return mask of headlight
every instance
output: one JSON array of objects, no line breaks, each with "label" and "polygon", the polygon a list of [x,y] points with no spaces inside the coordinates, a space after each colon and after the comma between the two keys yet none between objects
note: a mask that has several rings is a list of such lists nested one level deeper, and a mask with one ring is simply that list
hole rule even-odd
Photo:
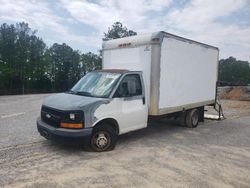
[{"label": "headlight", "polygon": [[67,111],[69,112],[65,112],[64,116],[61,121],[60,126],[60,127],[65,128],[84,128],[84,115],[82,111]]},{"label": "headlight", "polygon": [[74,113],[70,113],[70,115],[69,115],[71,120],[75,120],[75,114]]}]

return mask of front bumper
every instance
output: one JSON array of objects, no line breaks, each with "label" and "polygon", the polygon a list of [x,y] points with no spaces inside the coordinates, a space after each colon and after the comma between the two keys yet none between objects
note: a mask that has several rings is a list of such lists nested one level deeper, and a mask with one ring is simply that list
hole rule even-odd
[{"label": "front bumper", "polygon": [[41,118],[38,118],[37,121],[37,128],[41,136],[45,137],[46,139],[54,141],[59,143],[66,144],[74,144],[89,145],[92,133],[93,128],[77,129],[71,129],[59,128],[51,126],[42,121]]}]

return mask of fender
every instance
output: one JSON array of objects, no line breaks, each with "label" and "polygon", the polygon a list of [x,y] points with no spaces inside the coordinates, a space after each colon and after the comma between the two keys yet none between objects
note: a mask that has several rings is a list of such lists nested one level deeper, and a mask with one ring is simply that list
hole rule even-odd
[{"label": "fender", "polygon": [[112,126],[115,130],[118,136],[120,133],[120,128],[118,123],[117,120],[112,117],[110,117],[106,116],[108,117],[104,117],[100,119],[99,119],[95,122],[94,123],[92,127],[98,126],[97,125],[101,122],[106,122],[112,125]]},{"label": "fender", "polygon": [[119,132],[120,135],[123,131],[124,132],[121,126],[121,121],[120,117],[121,112],[120,111],[119,100],[123,100],[119,98],[115,98],[117,99],[113,99],[108,103],[106,103],[102,104],[96,108],[93,114],[94,117],[92,118],[95,120],[92,124],[92,128],[93,127],[100,122],[108,119],[114,122],[117,122],[114,124],[117,124]]}]

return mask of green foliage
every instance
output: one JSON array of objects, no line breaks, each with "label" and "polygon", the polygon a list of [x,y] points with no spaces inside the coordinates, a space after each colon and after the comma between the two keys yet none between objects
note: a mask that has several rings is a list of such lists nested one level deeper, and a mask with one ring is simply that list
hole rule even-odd
[{"label": "green foliage", "polygon": [[15,25],[11,24],[11,26],[5,23],[0,26],[0,94],[36,93],[45,92],[59,92],[68,90],[87,72],[101,68],[101,57],[95,54],[91,53],[82,54],[78,51],[73,50],[72,48],[64,43],[60,44],[55,43],[49,48],[47,48],[45,43],[40,38],[36,36],[36,31],[31,30],[27,23],[18,23]]},{"label": "green foliage", "polygon": [[249,62],[245,61],[237,60],[233,57],[230,57],[226,59],[221,59],[219,63],[219,81],[226,82],[227,82],[234,85],[245,85],[249,83],[250,83],[250,67]]},{"label": "green foliage", "polygon": [[44,76],[44,72],[46,67],[46,62],[42,60],[46,47],[45,43],[39,38],[35,35],[36,31],[31,30],[27,23],[17,23],[16,25],[10,24],[12,25],[2,24],[0,28],[0,58],[1,56],[0,65],[0,94],[1,90],[5,90],[5,93],[19,93],[24,92],[24,88],[26,88],[26,92],[30,90],[30,86],[34,84],[32,83]]},{"label": "green foliage", "polygon": [[82,54],[80,59],[81,61],[81,71],[83,75],[94,70],[98,70],[101,69],[101,65],[102,61],[101,57],[97,55],[90,52],[84,54]]},{"label": "green foliage", "polygon": [[78,51],[75,51],[69,46],[64,43],[62,45],[55,43],[48,50],[47,55],[49,56],[50,66],[50,77],[52,82],[53,90],[54,91],[63,91],[67,90],[73,86],[80,78],[80,66],[79,62],[80,60],[80,56]]},{"label": "green foliage", "polygon": [[104,36],[103,40],[108,40],[120,38],[136,35],[138,34],[132,30],[128,30],[124,25],[123,27],[123,24],[119,22],[115,22],[112,26],[111,28],[108,28],[108,32],[103,34],[105,35]]}]

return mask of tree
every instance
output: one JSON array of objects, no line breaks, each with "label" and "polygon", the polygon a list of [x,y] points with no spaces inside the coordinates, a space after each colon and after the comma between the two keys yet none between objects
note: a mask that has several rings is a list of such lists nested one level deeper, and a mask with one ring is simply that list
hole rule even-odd
[{"label": "tree", "polygon": [[40,70],[43,74],[45,65],[45,63],[42,58],[44,54],[46,47],[45,43],[39,38],[34,34],[37,32],[30,29],[27,23],[22,22],[15,25],[13,24],[9,25],[5,23],[1,25],[0,30],[0,57],[1,59],[0,64],[1,72],[0,87],[7,93],[24,93],[28,89],[32,82],[37,76],[41,76],[34,70]]},{"label": "tree", "polygon": [[0,59],[1,57],[0,64],[0,72],[1,70],[0,79],[0,86],[3,88],[12,89],[13,85],[13,77],[15,77],[16,76],[15,71],[15,63],[16,65],[15,58],[15,42],[17,37],[16,32],[14,25],[8,25],[4,23],[4,24],[1,25],[0,30]]},{"label": "tree", "polygon": [[136,32],[132,30],[128,30],[127,27],[123,26],[123,24],[119,22],[115,22],[112,26],[111,28],[108,28],[108,32],[106,33],[104,33],[104,37],[103,40],[109,40],[114,39],[121,38],[129,36],[137,35],[137,33]]},{"label": "tree", "polygon": [[49,62],[48,59],[46,52],[47,52],[47,48],[45,43],[41,40],[35,36],[33,36],[32,38],[31,36],[30,51],[30,61],[33,62],[33,68],[32,68],[27,72],[30,72],[28,79],[31,82],[29,87],[36,92],[47,92],[51,90],[51,84],[48,73]]},{"label": "tree", "polygon": [[101,69],[102,61],[102,60],[100,56],[90,52],[87,53],[83,54],[82,54],[80,59],[81,63],[81,69],[82,75],[84,75],[89,72],[94,70],[98,70]]},{"label": "tree", "polygon": [[53,90],[56,91],[65,91],[72,87],[80,78],[80,56],[78,51],[75,51],[69,46],[64,43],[63,44],[59,44],[55,43],[49,49],[47,53],[48,53],[50,64],[50,70],[49,72],[51,81],[52,81]]},{"label": "tree", "polygon": [[239,85],[245,85],[249,83],[250,83],[250,67],[249,62],[245,61],[237,60],[233,57],[230,57],[226,59],[221,59],[219,62],[219,81],[227,82],[232,84]]}]

